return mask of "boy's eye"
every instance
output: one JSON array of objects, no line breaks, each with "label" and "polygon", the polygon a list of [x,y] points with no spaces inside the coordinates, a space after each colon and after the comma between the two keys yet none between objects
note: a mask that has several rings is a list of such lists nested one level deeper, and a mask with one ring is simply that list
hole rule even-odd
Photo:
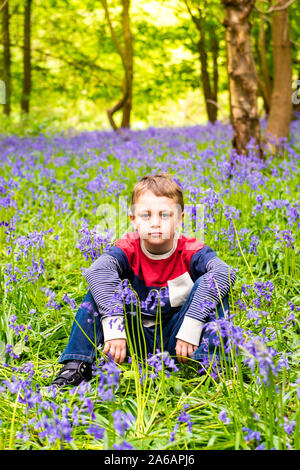
[{"label": "boy's eye", "polygon": [[[163,219],[166,219],[170,217],[170,213],[166,212],[164,213],[162,213],[160,214]],[[150,215],[149,213],[143,213],[142,215],[141,213],[141,218],[146,219],[147,219],[151,216]]]}]

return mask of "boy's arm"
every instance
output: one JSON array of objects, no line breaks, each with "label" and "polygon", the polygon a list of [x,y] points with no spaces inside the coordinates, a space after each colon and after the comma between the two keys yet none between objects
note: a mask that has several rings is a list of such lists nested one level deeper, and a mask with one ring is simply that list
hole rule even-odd
[{"label": "boy's arm", "polygon": [[83,276],[87,279],[88,286],[98,308],[101,318],[104,336],[104,341],[107,341],[115,339],[126,339],[124,324],[123,305],[121,301],[116,300],[115,293],[119,288],[121,281],[121,268],[117,259],[110,255],[104,253],[87,269],[83,272]]},{"label": "boy's arm", "polygon": [[230,289],[234,284],[236,279],[236,275],[232,268],[219,258],[216,256],[210,258],[206,265],[206,272],[202,275],[202,279],[197,288],[192,299],[176,338],[180,339],[194,345],[199,346],[202,329],[210,314],[215,311],[215,307],[220,303],[220,296],[222,300],[228,293]]}]

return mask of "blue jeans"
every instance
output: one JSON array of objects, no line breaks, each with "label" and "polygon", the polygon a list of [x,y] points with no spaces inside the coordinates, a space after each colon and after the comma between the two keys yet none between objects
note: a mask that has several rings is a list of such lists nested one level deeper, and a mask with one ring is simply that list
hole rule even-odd
[{"label": "blue jeans", "polygon": [[[59,362],[62,363],[74,359],[81,360],[92,364],[95,361],[97,353],[97,347],[104,342],[104,338],[102,326],[97,306],[90,291],[88,291],[81,305],[76,314],[72,327],[68,343],[63,353],[60,357]],[[136,351],[139,357],[146,357],[148,353],[153,353],[158,349],[167,351],[177,362],[175,348],[177,339],[176,337],[197,287],[202,280],[202,276],[196,280],[186,301],[179,311],[172,316],[168,321],[162,323],[163,349],[161,346],[161,336],[160,325],[157,326],[155,336],[155,327],[142,327],[135,311],[132,313],[127,311],[127,318],[128,330],[132,343],[136,343]],[[218,357],[220,353],[219,347],[216,348],[216,343],[219,343],[216,333],[206,328],[209,322],[215,320],[216,315],[212,315],[204,326],[202,331],[199,348],[193,353],[192,358],[201,362],[214,354]],[[217,318],[227,317],[229,313],[228,294],[222,300],[217,307]],[[130,356],[129,350],[127,344],[127,356]],[[143,332],[145,341],[142,336]]]}]

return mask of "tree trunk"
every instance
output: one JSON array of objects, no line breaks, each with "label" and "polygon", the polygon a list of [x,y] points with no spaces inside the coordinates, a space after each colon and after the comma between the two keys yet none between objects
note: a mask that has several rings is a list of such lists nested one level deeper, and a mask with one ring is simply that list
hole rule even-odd
[{"label": "tree trunk", "polygon": [[210,38],[213,61],[213,78],[212,85],[208,70],[207,57],[207,52],[205,32],[206,26],[203,25],[203,19],[201,10],[198,6],[198,15],[193,14],[191,9],[187,0],[185,0],[186,7],[199,33],[199,39],[197,43],[201,68],[202,86],[206,109],[208,120],[213,123],[217,120],[218,108],[217,99],[218,77],[217,61],[218,53],[218,41],[215,32],[210,32]]},{"label": "tree trunk", "polygon": [[213,96],[207,64],[207,57],[205,41],[204,30],[202,29],[198,43],[198,48],[200,60],[201,67],[202,85],[205,102],[207,115],[210,122],[214,123],[217,118],[217,107],[215,101],[215,96]]},{"label": "tree trunk", "polygon": [[130,26],[129,12],[130,6],[130,0],[122,0],[123,7],[122,14],[122,28],[124,44],[124,50],[121,46],[111,22],[108,8],[106,0],[101,0],[105,13],[106,18],[110,29],[111,35],[121,59],[124,70],[124,77],[122,86],[123,94],[122,98],[111,108],[107,110],[108,119],[112,127],[115,131],[120,131],[113,117],[116,112],[122,109],[122,115],[121,128],[130,128],[130,117],[132,105],[133,66],[133,55],[132,36]]},{"label": "tree trunk", "polygon": [[298,78],[296,81],[295,91],[293,93],[293,97],[292,102],[293,100],[292,115],[292,120],[296,120],[300,118],[300,70],[298,73]]},{"label": "tree trunk", "polygon": [[211,46],[213,61],[213,90],[212,99],[214,100],[215,104],[215,120],[217,120],[218,106],[217,102],[218,90],[218,83],[219,79],[218,66],[217,62],[219,51],[219,43],[218,38],[215,32],[210,27]]},{"label": "tree trunk", "polygon": [[11,64],[10,45],[9,22],[9,4],[8,0],[3,7],[2,18],[2,34],[4,50],[3,54],[4,70],[3,76],[4,80],[4,113],[9,117],[11,110]]},{"label": "tree trunk", "polygon": [[272,89],[269,67],[267,61],[266,47],[265,26],[265,20],[261,16],[259,26],[259,31],[257,47],[257,51],[259,58],[259,62],[260,76],[258,79],[259,89],[263,98],[264,103],[264,107],[267,115],[269,114],[271,101]]},{"label": "tree trunk", "polygon": [[24,17],[24,42],[23,65],[23,90],[21,102],[21,108],[24,113],[29,113],[30,100],[31,84],[31,8],[32,0],[26,0],[25,6]]},{"label": "tree trunk", "polygon": [[128,82],[128,95],[123,107],[123,112],[121,126],[123,128],[130,128],[130,118],[132,106],[132,97],[133,75],[133,48],[132,35],[130,27],[129,8],[129,0],[123,0],[122,22],[122,26],[124,42],[124,61],[126,65],[126,77],[124,81],[124,94],[126,89],[126,79]]},{"label": "tree trunk", "polygon": [[[291,47],[289,33],[288,8],[272,12],[272,34],[273,52],[274,74],[274,81],[271,102],[270,112],[266,129],[266,138],[271,151],[276,151],[280,142],[279,138],[288,138],[289,134],[290,123],[292,115],[292,79],[291,56]],[[282,7],[286,4],[286,0],[277,0],[272,2],[278,8]]]},{"label": "tree trunk", "polygon": [[258,81],[251,45],[251,25],[249,20],[249,16],[254,5],[254,0],[222,0],[226,15],[223,23],[226,29],[227,59],[227,63],[229,79],[229,85],[231,120],[233,126],[234,134],[232,144],[238,154],[248,154],[247,145],[253,137],[256,146],[258,155],[262,157],[262,152],[260,142],[260,127],[257,109],[257,103]]}]

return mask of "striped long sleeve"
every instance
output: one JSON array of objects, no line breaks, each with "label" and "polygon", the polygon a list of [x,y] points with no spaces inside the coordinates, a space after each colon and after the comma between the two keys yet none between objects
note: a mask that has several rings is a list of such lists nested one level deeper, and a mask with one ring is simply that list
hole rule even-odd
[{"label": "striped long sleeve", "polygon": [[[199,345],[203,325],[209,316],[215,309],[215,304],[218,304],[226,295],[234,284],[236,276],[233,270],[225,263],[216,256],[208,260],[205,265],[202,258],[197,268],[197,272],[202,278],[195,292],[185,316],[184,320],[176,337],[192,344]],[[122,338],[126,339],[126,335],[124,325],[123,302],[115,298],[115,292],[119,290],[120,285],[125,275],[123,265],[115,257],[108,254],[103,254],[87,269],[83,272],[83,276],[86,278],[89,288],[98,308],[101,318],[104,335],[104,342],[113,339]]]},{"label": "striped long sleeve", "polygon": [[120,286],[122,274],[120,264],[116,258],[107,254],[103,254],[87,269],[83,272],[83,276],[86,278],[89,289],[97,305],[101,318],[104,335],[104,341],[122,338],[126,339],[126,335],[124,325],[124,319],[122,311],[123,311],[123,303],[114,299],[114,295]]},{"label": "striped long sleeve", "polygon": [[178,333],[176,337],[191,344],[198,346],[200,342],[201,333],[204,324],[207,320],[211,313],[215,311],[215,308],[228,293],[230,289],[234,284],[236,279],[236,275],[232,268],[219,258],[215,256],[208,261],[206,267],[207,272],[203,276],[195,292]]}]

